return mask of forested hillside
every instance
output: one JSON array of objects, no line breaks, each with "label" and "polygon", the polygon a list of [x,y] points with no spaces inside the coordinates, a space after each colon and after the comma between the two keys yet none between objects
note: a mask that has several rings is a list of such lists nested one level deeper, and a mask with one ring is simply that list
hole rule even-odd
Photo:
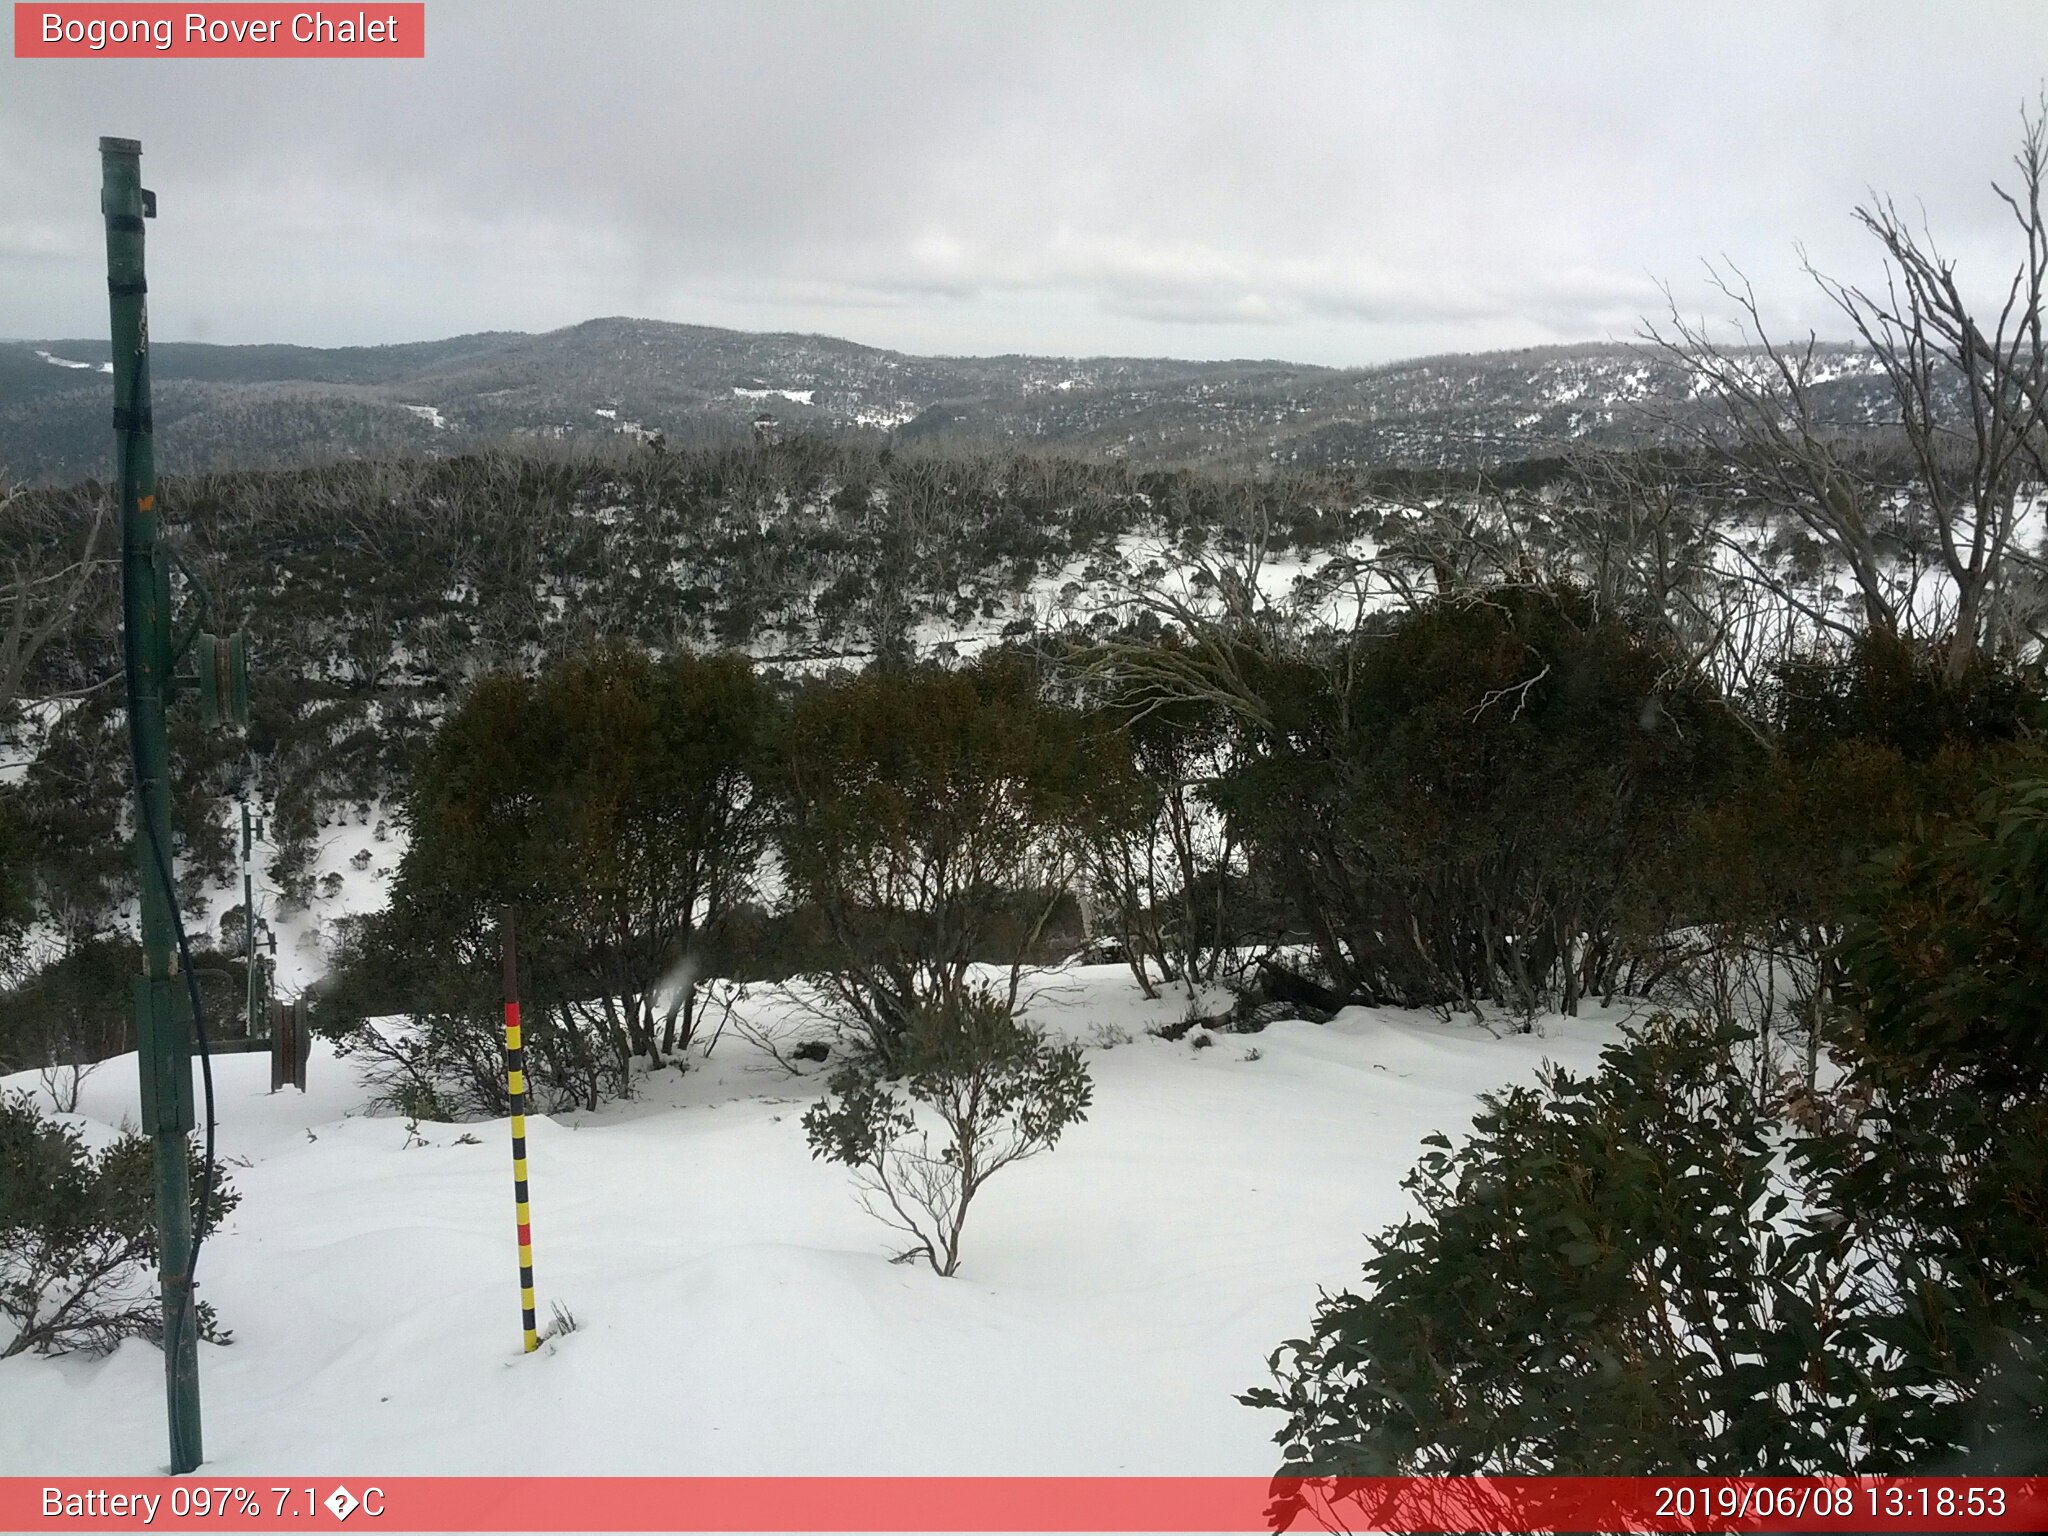
[{"label": "forested hillside", "polygon": [[[1560,452],[1576,444],[1622,446],[1653,441],[1701,418],[1703,401],[1683,362],[1654,346],[1613,344],[1424,358],[1361,369],[1316,368],[1276,361],[1189,362],[1142,358],[924,358],[820,336],[762,335],[640,320],[603,319],[540,335],[495,333],[387,347],[329,349],[160,343],[152,353],[164,469],[209,470],[415,454],[448,454],[506,438],[584,440],[660,432],[673,444],[745,439],[758,415],[774,417],[776,431],[843,434],[896,444],[1032,447],[1153,466],[1356,468],[1389,464],[1477,468]],[[106,472],[105,341],[0,343],[0,462],[23,478],[57,483]],[[1884,420],[1889,398],[1875,361],[1864,349],[1827,345],[1814,356],[1813,402],[1823,426],[1854,433]]]},{"label": "forested hillside", "polygon": [[[230,849],[218,801],[246,792],[272,811],[266,872],[300,905],[316,894],[318,830],[333,817],[395,816],[413,754],[469,681],[505,667],[528,671],[601,641],[634,643],[668,655],[740,650],[785,682],[827,667],[966,658],[993,644],[1074,645],[1179,626],[1217,610],[1332,634],[1471,584],[1542,574],[1590,586],[1598,601],[1657,615],[1693,669],[1760,710],[1773,664],[1853,628],[1866,598],[1838,550],[1799,517],[1758,504],[1732,466],[1694,457],[1604,457],[1530,462],[1498,477],[1446,471],[1243,476],[995,452],[900,451],[836,439],[673,450],[638,444],[169,477],[160,492],[167,529],[210,593],[215,628],[245,627],[255,659],[250,751],[177,715],[189,885],[225,874]],[[18,688],[53,704],[17,715],[7,727],[31,841],[65,852],[42,878],[65,907],[110,914],[132,879],[121,824],[126,767],[117,694],[104,685],[118,663],[112,563],[105,563]],[[1934,634],[1953,619],[1933,521],[1906,501],[1890,516],[1871,577],[1907,635]],[[81,543],[106,502],[89,484],[21,495],[10,509],[8,560]],[[2000,645],[2022,643],[2041,610],[2016,570],[2000,588]],[[1876,463],[1880,483],[1906,482],[1907,466]]]}]

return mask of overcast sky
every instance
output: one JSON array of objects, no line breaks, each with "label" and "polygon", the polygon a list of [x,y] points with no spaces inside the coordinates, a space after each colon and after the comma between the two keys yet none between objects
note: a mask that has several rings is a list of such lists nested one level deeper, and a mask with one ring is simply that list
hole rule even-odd
[{"label": "overcast sky", "polygon": [[751,0],[627,5],[428,2],[424,61],[0,60],[0,336],[101,336],[106,326],[96,137],[137,136],[162,213],[149,232],[152,322],[159,339],[368,343],[563,325],[607,313],[832,335],[918,352],[1113,353],[1365,363],[1424,353],[1630,336],[1669,280],[1697,310],[1701,257],[1725,254],[1751,274],[1780,323],[1840,332],[1797,269],[1797,242],[1827,271],[1864,278],[1872,257],[1850,214],[1872,186],[1917,203],[1966,273],[1991,275],[2015,250],[1988,184],[2004,172],[2048,63],[2048,3],[1988,3],[1288,3]]}]

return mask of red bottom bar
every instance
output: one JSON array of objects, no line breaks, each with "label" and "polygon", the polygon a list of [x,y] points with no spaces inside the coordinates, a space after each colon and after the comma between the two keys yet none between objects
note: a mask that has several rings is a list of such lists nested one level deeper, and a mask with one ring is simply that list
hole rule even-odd
[{"label": "red bottom bar", "polygon": [[1326,1480],[1176,1477],[343,1478],[0,1478],[0,1530],[485,1532],[1259,1532],[1263,1531],[1710,1532],[2048,1531],[2048,1478],[1393,1478]]}]

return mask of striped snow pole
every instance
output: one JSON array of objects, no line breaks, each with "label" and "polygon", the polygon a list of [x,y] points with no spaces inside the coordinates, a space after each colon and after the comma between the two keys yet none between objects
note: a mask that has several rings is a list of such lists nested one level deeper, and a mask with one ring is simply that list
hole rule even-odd
[{"label": "striped snow pole", "polygon": [[513,914],[510,907],[505,908],[502,921],[505,1010],[505,1048],[514,1178],[524,1349],[528,1353],[538,1350],[538,1340],[533,1269],[525,1117],[525,1091],[522,1042],[515,959]]}]

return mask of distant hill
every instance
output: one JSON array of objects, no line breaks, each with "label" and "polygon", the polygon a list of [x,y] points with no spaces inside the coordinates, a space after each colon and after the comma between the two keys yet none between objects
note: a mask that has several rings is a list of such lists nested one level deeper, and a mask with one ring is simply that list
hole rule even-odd
[{"label": "distant hill", "polygon": [[[152,351],[159,467],[173,472],[438,453],[510,435],[561,438],[660,431],[677,444],[740,437],[758,414],[776,417],[775,430],[886,435],[895,441],[1033,445],[1148,464],[1326,468],[1391,464],[1474,467],[1552,454],[1575,444],[1643,441],[1659,414],[1688,410],[1691,382],[1669,360],[1642,346],[1591,345],[1434,357],[1351,371],[1274,361],[1194,362],[1147,358],[921,357],[824,337],[610,318],[540,334],[492,332],[397,346],[334,348],[159,343]],[[110,452],[107,342],[63,339],[0,343],[0,472],[35,482],[65,482],[103,474]],[[1866,354],[1835,347],[1826,410],[1846,427],[1878,418],[1887,401]]]}]

